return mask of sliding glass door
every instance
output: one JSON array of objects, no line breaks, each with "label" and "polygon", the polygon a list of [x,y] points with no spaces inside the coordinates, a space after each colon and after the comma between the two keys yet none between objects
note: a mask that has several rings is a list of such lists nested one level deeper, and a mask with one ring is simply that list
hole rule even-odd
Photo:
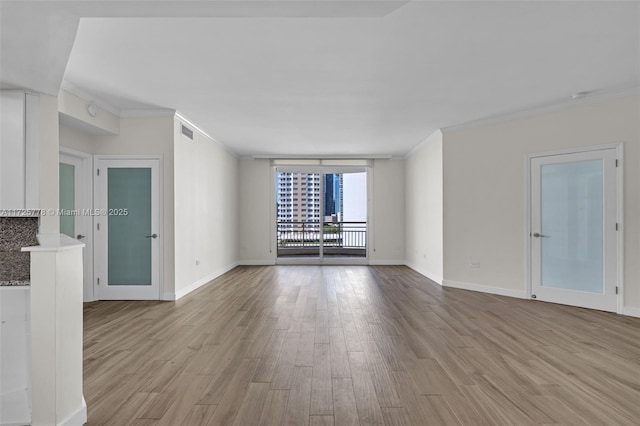
[{"label": "sliding glass door", "polygon": [[278,257],[307,257],[316,258],[320,257],[321,225],[321,174],[309,172],[276,172],[276,190],[277,224],[278,245],[277,249]]},{"label": "sliding glass door", "polygon": [[367,258],[367,186],[366,169],[362,168],[276,167],[276,183],[277,253],[278,259],[317,259],[321,261],[339,258]]}]

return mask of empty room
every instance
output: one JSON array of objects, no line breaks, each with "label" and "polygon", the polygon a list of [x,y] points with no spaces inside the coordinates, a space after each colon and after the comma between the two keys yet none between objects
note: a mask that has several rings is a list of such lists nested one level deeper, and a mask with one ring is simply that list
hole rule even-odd
[{"label": "empty room", "polygon": [[640,420],[640,1],[221,0],[0,0],[0,425],[238,425],[390,425],[638,425]]}]

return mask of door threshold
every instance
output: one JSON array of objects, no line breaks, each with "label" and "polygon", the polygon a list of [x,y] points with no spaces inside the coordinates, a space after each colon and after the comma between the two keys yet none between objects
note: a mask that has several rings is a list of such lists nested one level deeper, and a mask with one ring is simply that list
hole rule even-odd
[{"label": "door threshold", "polygon": [[328,266],[335,265],[368,265],[370,261],[366,258],[327,258],[323,259],[315,258],[276,258],[276,265],[324,265]]}]

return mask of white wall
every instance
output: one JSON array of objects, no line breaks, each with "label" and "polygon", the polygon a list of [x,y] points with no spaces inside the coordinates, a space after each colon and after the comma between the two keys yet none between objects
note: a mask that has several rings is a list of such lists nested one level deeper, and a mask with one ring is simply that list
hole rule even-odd
[{"label": "white wall", "polygon": [[370,173],[372,173],[372,197],[370,201],[371,210],[368,215],[371,222],[369,240],[369,258],[370,264],[404,264],[405,254],[405,160],[375,160]]},{"label": "white wall", "polygon": [[189,139],[181,134],[179,119],[175,119],[174,165],[175,271],[175,293],[178,298],[236,266],[238,257],[238,159],[221,145],[198,132],[194,130],[194,140]]},{"label": "white wall", "polygon": [[439,130],[428,138],[415,150],[408,157],[406,161],[406,261],[408,266],[442,285],[443,273],[443,136]]},{"label": "white wall", "polygon": [[[59,133],[58,102],[57,97],[40,94],[39,105],[39,113],[40,131],[39,140],[40,150],[39,154],[40,170],[40,180],[39,184],[40,200],[40,209],[58,209],[59,203],[59,165],[58,161],[59,143]],[[51,215],[47,215],[40,218],[39,232],[43,234],[55,234],[59,233],[59,217]]]},{"label": "white wall", "polygon": [[[444,281],[474,284],[509,294],[525,294],[525,155],[533,153],[568,148],[598,145],[624,141],[624,252],[625,308],[640,312],[640,128],[640,99],[637,95],[623,98],[582,105],[563,110],[491,125],[483,125],[444,134]],[[480,268],[474,270],[468,266],[471,261],[480,263]]]},{"label": "white wall", "polygon": [[239,263],[244,264],[274,264],[276,255],[273,243],[274,235],[275,205],[272,199],[275,185],[272,181],[275,177],[273,176],[269,159],[254,159],[244,157],[239,160],[239,212],[238,245]]},{"label": "white wall", "polygon": [[85,132],[76,128],[71,127],[61,122],[59,128],[59,134],[60,146],[72,149],[89,154],[93,154],[95,149],[94,148],[95,144],[93,140],[94,135]]}]

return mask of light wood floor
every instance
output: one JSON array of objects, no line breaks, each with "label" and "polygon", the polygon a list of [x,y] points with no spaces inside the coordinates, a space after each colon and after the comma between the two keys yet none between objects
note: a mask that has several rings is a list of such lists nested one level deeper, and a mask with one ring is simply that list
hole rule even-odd
[{"label": "light wood floor", "polygon": [[88,405],[89,424],[134,425],[369,425],[530,425],[534,424],[599,425],[638,425],[640,421],[640,320],[607,313],[439,287],[406,267],[365,267],[278,266],[274,267],[240,267],[175,303],[159,302],[95,302],[85,306],[84,392]]}]

